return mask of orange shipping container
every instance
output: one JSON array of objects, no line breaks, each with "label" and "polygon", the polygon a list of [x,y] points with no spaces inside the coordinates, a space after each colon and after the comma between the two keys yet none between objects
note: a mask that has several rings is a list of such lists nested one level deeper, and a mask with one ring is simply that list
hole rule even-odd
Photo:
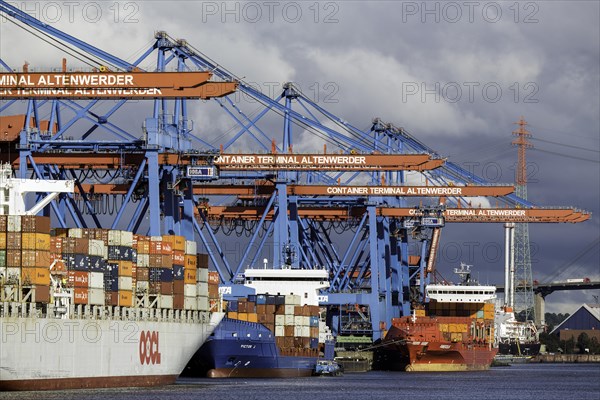
[{"label": "orange shipping container", "polygon": [[132,292],[130,291],[126,291],[122,290],[118,292],[118,297],[119,297],[118,301],[118,305],[124,307],[132,307],[133,303],[133,299]]},{"label": "orange shipping container", "polygon": [[162,254],[162,248],[163,242],[161,241],[150,241],[149,244],[149,254],[158,255]]},{"label": "orange shipping container", "polygon": [[74,294],[73,301],[74,299],[74,304],[88,304],[89,290],[88,288],[77,288],[77,286],[74,290]]},{"label": "orange shipping container", "polygon": [[50,285],[50,276],[48,268],[31,268],[21,268],[21,281],[23,285]]},{"label": "orange shipping container", "polygon": [[0,232],[0,249],[5,250],[3,249],[7,249],[6,234],[6,232]]}]

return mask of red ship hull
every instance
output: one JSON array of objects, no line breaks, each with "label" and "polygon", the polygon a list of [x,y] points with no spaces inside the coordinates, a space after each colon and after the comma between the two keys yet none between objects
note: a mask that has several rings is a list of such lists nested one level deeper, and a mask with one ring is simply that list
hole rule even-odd
[{"label": "red ship hull", "polygon": [[473,322],[470,318],[442,317],[435,318],[423,317],[418,317],[413,321],[411,317],[394,319],[393,325],[385,337],[385,364],[388,369],[407,371],[465,371],[488,370],[498,349],[491,347],[491,343],[478,337],[474,337],[468,332],[456,332],[453,340],[445,340],[445,333],[441,326],[453,324],[457,326],[469,325]]}]

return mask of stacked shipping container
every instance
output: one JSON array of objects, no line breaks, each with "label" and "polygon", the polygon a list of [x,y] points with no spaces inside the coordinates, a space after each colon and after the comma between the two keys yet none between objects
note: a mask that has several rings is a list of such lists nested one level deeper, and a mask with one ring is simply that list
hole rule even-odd
[{"label": "stacked shipping container", "polygon": [[251,322],[259,323],[265,326],[274,334],[281,355],[317,356],[319,344],[319,306],[301,306],[301,298],[297,295],[276,295],[260,294],[250,296],[228,304],[228,318]]},{"label": "stacked shipping container", "polygon": [[9,282],[15,282],[20,281],[25,286],[32,288],[33,300],[37,302],[48,302],[50,298],[50,219],[45,217],[27,216],[0,215],[0,281]]},{"label": "stacked shipping container", "polygon": [[138,298],[152,296],[156,308],[208,311],[208,256],[196,253],[196,243],[181,236],[169,235],[148,237],[118,230],[72,228],[55,230],[55,235],[51,237],[50,218],[35,216],[10,216],[0,215],[0,283],[18,284],[33,289],[34,301],[47,303],[51,301],[51,275],[55,276],[58,288],[72,289],[74,304],[132,307],[137,305]]}]

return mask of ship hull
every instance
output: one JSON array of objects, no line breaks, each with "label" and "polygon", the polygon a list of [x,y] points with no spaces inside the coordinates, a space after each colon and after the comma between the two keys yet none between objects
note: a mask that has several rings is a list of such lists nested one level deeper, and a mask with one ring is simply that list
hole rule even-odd
[{"label": "ship hull", "polygon": [[209,338],[196,355],[200,360],[199,364],[204,365],[207,370],[206,376],[212,378],[261,378],[265,377],[274,378],[284,378],[312,376],[317,362],[317,356],[304,356],[300,349],[297,356],[281,355],[269,330],[261,324],[234,320],[225,318],[215,331],[214,335]]},{"label": "ship hull", "polygon": [[518,345],[514,342],[510,343],[499,343],[499,354],[519,356],[519,355],[528,356],[533,356],[538,355],[540,351],[541,345],[540,343],[518,343]]},{"label": "ship hull", "polygon": [[149,386],[163,385],[173,383],[194,353],[212,332],[222,317],[223,313],[214,313],[207,322],[124,320],[28,318],[24,317],[0,317],[0,390],[55,390],[62,389]]},{"label": "ship hull", "polygon": [[466,371],[479,371],[489,369],[498,349],[482,344],[444,341],[417,341],[404,331],[392,325],[386,336],[379,360],[379,364],[383,369],[412,372],[443,372]]}]

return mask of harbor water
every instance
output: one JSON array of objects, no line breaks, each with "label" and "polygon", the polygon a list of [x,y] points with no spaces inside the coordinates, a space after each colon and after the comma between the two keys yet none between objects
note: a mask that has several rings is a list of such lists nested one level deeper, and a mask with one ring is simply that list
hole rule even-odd
[{"label": "harbor water", "polygon": [[152,388],[136,388],[33,392],[0,392],[0,399],[55,400],[69,399],[106,400],[110,399],[135,400],[150,399],[157,400],[202,399],[235,400],[338,400],[445,399],[469,398],[481,400],[538,400],[600,400],[600,364],[525,364],[506,367],[498,367],[482,372],[440,373],[410,373],[373,371],[366,373],[346,374],[341,377],[319,377],[292,379],[203,379],[180,378],[175,385]]}]

